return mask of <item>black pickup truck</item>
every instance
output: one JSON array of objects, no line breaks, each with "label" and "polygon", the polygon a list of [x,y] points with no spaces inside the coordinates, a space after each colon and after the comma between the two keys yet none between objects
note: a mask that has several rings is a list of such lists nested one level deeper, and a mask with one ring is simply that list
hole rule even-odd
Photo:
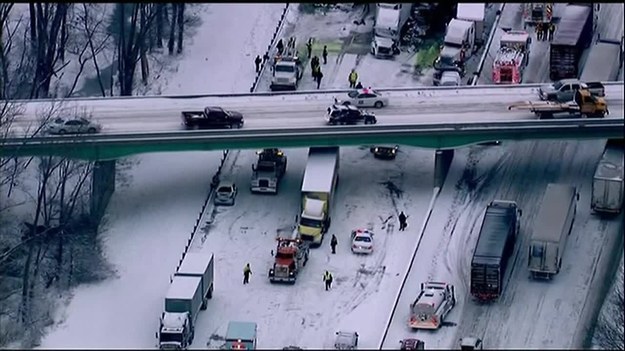
[{"label": "black pickup truck", "polygon": [[181,114],[183,123],[187,129],[199,129],[222,128],[242,128],[244,121],[242,114],[238,112],[225,110],[220,107],[209,106],[202,111],[183,111]]}]

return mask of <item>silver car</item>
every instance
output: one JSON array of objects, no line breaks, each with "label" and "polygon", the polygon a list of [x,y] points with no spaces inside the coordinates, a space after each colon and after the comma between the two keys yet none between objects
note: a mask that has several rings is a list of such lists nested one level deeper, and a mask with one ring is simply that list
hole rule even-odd
[{"label": "silver car", "polygon": [[235,200],[237,192],[237,188],[235,184],[231,181],[221,181],[216,189],[214,200],[214,205],[222,205],[231,206],[235,204]]},{"label": "silver car", "polygon": [[45,131],[50,134],[81,134],[86,133],[93,134],[101,131],[101,125],[83,118],[79,118],[67,119],[57,118],[46,126]]}]

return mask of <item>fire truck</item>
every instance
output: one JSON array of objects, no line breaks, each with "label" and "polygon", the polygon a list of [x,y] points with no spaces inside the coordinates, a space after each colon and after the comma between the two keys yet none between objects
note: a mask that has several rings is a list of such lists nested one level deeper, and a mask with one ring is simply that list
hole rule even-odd
[{"label": "fire truck", "polygon": [[530,46],[531,41],[529,33],[525,31],[509,31],[501,36],[500,45],[495,57],[492,70],[492,79],[495,84],[519,84],[522,80],[524,70],[528,63]]},{"label": "fire truck", "polygon": [[539,23],[550,23],[553,17],[553,13],[554,3],[526,3],[522,4],[523,8],[523,16],[524,26],[531,25],[535,25]]}]

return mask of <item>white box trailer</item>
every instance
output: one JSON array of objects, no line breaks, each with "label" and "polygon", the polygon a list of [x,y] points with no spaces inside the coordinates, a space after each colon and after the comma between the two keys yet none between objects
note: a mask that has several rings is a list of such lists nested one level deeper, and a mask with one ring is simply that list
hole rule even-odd
[{"label": "white box trailer", "polygon": [[377,3],[376,6],[375,22],[374,27],[374,35],[379,37],[392,39],[394,41],[398,43],[400,40],[401,31],[411,14],[412,7],[412,3]]},{"label": "white box trailer", "polygon": [[591,201],[591,209],[596,212],[601,213],[620,213],[623,204],[624,196],[624,148],[617,146],[606,146],[601,158],[597,166],[593,179]]},{"label": "white box trailer", "polygon": [[457,12],[456,19],[464,20],[473,22],[475,26],[475,41],[477,45],[482,45],[485,41],[484,34],[485,36],[484,29],[486,3],[458,3],[457,8]]},{"label": "white box trailer", "polygon": [[613,40],[604,40],[599,41],[592,47],[584,64],[582,72],[580,76],[580,81],[585,82],[606,82],[616,80],[621,66],[621,42]]},{"label": "white box trailer", "polygon": [[568,236],[570,234],[576,213],[577,203],[579,196],[575,186],[564,184],[553,184],[548,184],[538,216],[533,229],[529,249],[528,268],[533,278],[542,278],[551,279],[553,275],[557,274],[560,270]]},{"label": "white box trailer", "polygon": [[175,275],[175,276],[196,277],[200,277],[201,279],[202,294],[203,300],[202,309],[207,309],[207,300],[212,298],[214,287],[214,253],[190,252],[185,255],[182,263]]}]

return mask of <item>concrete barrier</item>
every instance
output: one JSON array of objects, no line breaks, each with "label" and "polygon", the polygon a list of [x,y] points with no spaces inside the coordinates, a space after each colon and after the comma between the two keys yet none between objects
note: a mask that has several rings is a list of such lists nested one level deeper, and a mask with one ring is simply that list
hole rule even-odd
[{"label": "concrete barrier", "polygon": [[384,332],[380,341],[377,349],[383,349],[383,345],[388,334],[388,331],[399,302],[400,297],[412,268],[414,261],[422,240],[423,236],[431,215],[436,200],[441,190],[442,189],[438,187],[434,187],[433,194],[427,210],[426,215],[419,232],[419,238],[415,246],[410,260],[410,264],[408,265],[404,274],[402,282],[395,297],[392,309],[387,319],[385,327]]},{"label": "concrete barrier", "polygon": [[[284,8],[281,15],[280,19],[278,22],[271,39],[270,43],[267,48],[267,50],[264,55],[265,56],[270,58],[271,49],[276,43],[277,36],[282,28],[284,23],[284,19],[286,18],[286,14],[289,8],[289,3],[287,3]],[[258,82],[262,76],[268,63],[269,63],[270,59],[266,59],[268,60],[262,62],[261,67],[259,71],[256,75],[253,83],[250,89],[250,93],[253,93],[256,89]]]}]

